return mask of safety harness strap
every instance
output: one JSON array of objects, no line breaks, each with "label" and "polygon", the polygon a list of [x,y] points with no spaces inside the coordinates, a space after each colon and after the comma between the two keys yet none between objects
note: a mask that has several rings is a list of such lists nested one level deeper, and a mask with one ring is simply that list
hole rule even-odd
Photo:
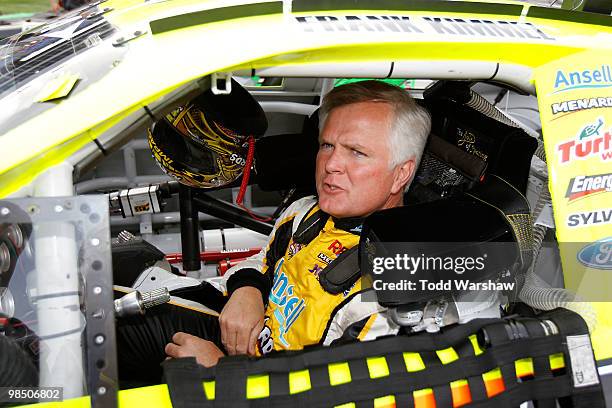
[{"label": "safety harness strap", "polygon": [[[542,320],[533,318],[474,321],[462,326],[456,326],[432,335],[399,336],[375,341],[343,345],[299,352],[281,353],[259,360],[231,357],[222,359],[216,369],[202,369],[203,378],[216,380],[215,399],[214,406],[265,406],[295,408],[341,405],[351,401],[357,406],[372,406],[375,399],[390,396],[395,398],[396,406],[411,406],[415,400],[414,391],[431,389],[433,394],[427,394],[439,406],[451,406],[457,403],[456,397],[477,407],[515,407],[526,401],[535,401],[544,408],[558,400],[562,407],[587,408],[603,408],[603,397],[600,384],[584,387],[574,387],[565,334],[578,334],[585,329],[571,319],[561,319],[564,311],[551,313],[549,318],[557,323],[559,334],[532,330],[541,326]],[[268,376],[268,392],[247,393],[247,378],[253,375]],[[533,367],[533,374],[517,373],[516,362],[530,357]],[[550,356],[563,352],[566,368],[551,370]],[[296,392],[296,384],[290,380],[297,372],[301,373],[301,384]],[[571,330],[564,326],[564,321],[569,321]],[[461,380],[467,380],[467,386],[460,384]]]},{"label": "safety harness strap", "polygon": [[483,377],[481,376],[476,376],[474,377],[470,377],[467,379],[468,383],[468,387],[469,387],[472,400],[476,401],[485,400],[487,397],[487,393]]},{"label": "safety harness strap", "polygon": [[360,273],[358,251],[358,246],[354,246],[341,254],[330,263],[319,275],[319,281],[323,289],[329,293],[334,294],[338,294],[350,288],[360,278]]},{"label": "safety harness strap", "polygon": [[272,373],[269,378],[270,394],[272,396],[284,396],[288,395],[290,391],[289,382],[288,376],[286,374],[276,373]]},{"label": "safety harness strap", "polygon": [[[310,368],[311,389],[295,396],[307,406],[319,406],[339,404],[348,401],[360,401],[391,394],[397,394],[433,387],[436,400],[440,399],[440,406],[451,406],[443,402],[451,400],[449,383],[459,379],[479,376],[484,372],[502,366],[502,372],[509,372],[515,360],[531,355],[540,357],[557,351],[561,348],[553,346],[560,343],[560,338],[549,337],[538,339],[527,339],[486,350],[483,354],[466,359],[471,361],[458,361],[444,365],[435,361],[431,352],[424,360],[433,365],[416,373],[403,372],[378,378],[371,378],[364,360],[353,359],[348,361],[351,377],[349,382],[334,385],[330,384],[328,364]],[[284,398],[280,399],[272,396],[266,400],[276,406],[296,406]],[[568,395],[560,392],[561,388],[554,386],[555,393],[533,395],[537,397],[542,396]],[[236,387],[227,403],[235,404],[239,385],[235,381]],[[372,347],[367,347],[371,355],[376,355]],[[362,346],[376,345],[363,342]],[[378,352],[385,349],[378,346]]]},{"label": "safety harness strap", "polygon": [[247,376],[244,374],[248,365],[248,357],[244,356],[234,356],[234,357],[221,359],[215,368],[216,379],[215,386],[215,396],[214,407],[224,408],[229,406],[239,408],[245,408],[249,407],[249,403],[247,399],[246,391],[247,387]]},{"label": "safety harness strap", "polygon": [[[350,289],[360,276],[360,272],[358,256],[358,245],[341,254],[325,267],[319,276],[319,281],[323,289],[329,293],[334,294],[338,294]],[[292,238],[294,242],[305,246],[315,239],[323,229],[330,216],[319,209],[309,216],[304,218],[297,227],[295,232]]]},{"label": "safety harness strap", "polygon": [[167,360],[162,363],[164,380],[168,387],[171,401],[174,408],[187,408],[208,407],[212,406],[211,402],[207,401],[199,374],[201,366],[197,363],[194,357]]}]

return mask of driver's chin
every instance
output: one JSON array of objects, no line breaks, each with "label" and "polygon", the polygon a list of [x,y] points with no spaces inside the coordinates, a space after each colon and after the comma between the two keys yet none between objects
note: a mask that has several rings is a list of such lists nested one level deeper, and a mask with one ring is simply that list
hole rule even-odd
[{"label": "driver's chin", "polygon": [[351,208],[347,203],[345,199],[337,197],[327,197],[324,195],[319,198],[319,206],[321,210],[327,214],[337,218],[341,218],[350,217],[350,212]]}]

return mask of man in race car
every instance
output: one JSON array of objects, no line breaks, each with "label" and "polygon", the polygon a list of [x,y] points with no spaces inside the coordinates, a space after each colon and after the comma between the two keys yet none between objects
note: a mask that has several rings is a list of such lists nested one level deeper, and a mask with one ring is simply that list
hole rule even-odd
[{"label": "man in race car", "polygon": [[[358,244],[363,218],[375,211],[403,205],[404,192],[414,176],[430,131],[431,119],[426,110],[418,105],[403,89],[378,81],[370,80],[339,86],[326,95],[320,109],[319,148],[316,159],[316,196],[304,197],[290,205],[277,219],[267,245],[261,252],[227,271],[226,285],[229,298],[218,318],[187,310],[176,313],[152,312],[143,318],[125,319],[118,322],[118,336],[120,377],[136,377],[159,371],[159,364],[163,358],[194,357],[203,366],[214,366],[224,354],[264,355],[274,350],[299,350],[309,345],[328,345],[335,341],[348,340],[370,340],[382,335],[398,333],[399,328],[376,302],[361,302],[361,279],[339,293],[329,293],[320,285],[319,276],[322,270],[343,252]],[[174,168],[164,170],[176,176],[178,162],[173,162]],[[166,344],[163,355],[160,344]]]},{"label": "man in race car", "polygon": [[[226,352],[231,355],[239,354],[262,355],[274,350],[298,350],[313,344],[328,345],[340,339],[366,340],[397,332],[398,327],[381,313],[382,309],[376,302],[361,302],[361,279],[342,293],[332,294],[323,289],[318,278],[321,271],[341,253],[357,244],[363,218],[375,211],[403,205],[403,193],[413,178],[430,130],[430,115],[402,89],[379,81],[363,81],[337,87],[325,96],[320,111],[320,146],[316,160],[316,182],[317,196],[300,199],[287,208],[276,222],[267,247],[258,254],[229,270],[226,275],[229,299],[219,317],[221,341]],[[181,331],[174,334],[165,349],[167,355],[174,358],[194,356],[201,365],[214,366],[224,354],[217,342],[208,340]],[[305,239],[309,229],[319,235]],[[321,225],[317,229],[311,218]]]}]

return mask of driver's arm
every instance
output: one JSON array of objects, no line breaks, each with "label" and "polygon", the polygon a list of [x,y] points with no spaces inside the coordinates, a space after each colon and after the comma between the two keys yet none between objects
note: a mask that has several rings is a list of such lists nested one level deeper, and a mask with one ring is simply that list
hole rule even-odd
[{"label": "driver's arm", "polygon": [[293,232],[294,218],[303,214],[314,205],[315,200],[311,197],[298,200],[287,208],[278,218],[270,235],[267,245],[257,254],[249,258],[227,271],[226,276],[226,285],[229,299],[222,311],[220,317],[221,336],[222,342],[229,354],[247,354],[254,355],[256,351],[256,342],[263,325],[265,307],[273,283],[275,264],[284,256]]}]

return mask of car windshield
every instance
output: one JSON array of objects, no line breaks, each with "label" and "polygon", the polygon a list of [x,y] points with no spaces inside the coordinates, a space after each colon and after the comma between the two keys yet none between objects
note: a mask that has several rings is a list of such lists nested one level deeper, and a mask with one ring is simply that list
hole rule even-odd
[{"label": "car windshield", "polygon": [[0,92],[3,93],[10,89],[23,85],[37,75],[55,66],[59,63],[83,51],[99,44],[113,33],[113,28],[103,17],[103,11],[96,6],[94,6],[69,14],[33,29],[5,39],[0,47]]},{"label": "car windshield", "polygon": [[55,105],[47,103],[38,103],[71,95],[79,92],[106,74],[117,63],[122,60],[126,50],[126,46],[112,42],[116,30],[104,16],[107,10],[94,3],[88,7],[74,11],[35,28],[5,39],[0,44],[0,123],[0,135],[31,117]]}]

